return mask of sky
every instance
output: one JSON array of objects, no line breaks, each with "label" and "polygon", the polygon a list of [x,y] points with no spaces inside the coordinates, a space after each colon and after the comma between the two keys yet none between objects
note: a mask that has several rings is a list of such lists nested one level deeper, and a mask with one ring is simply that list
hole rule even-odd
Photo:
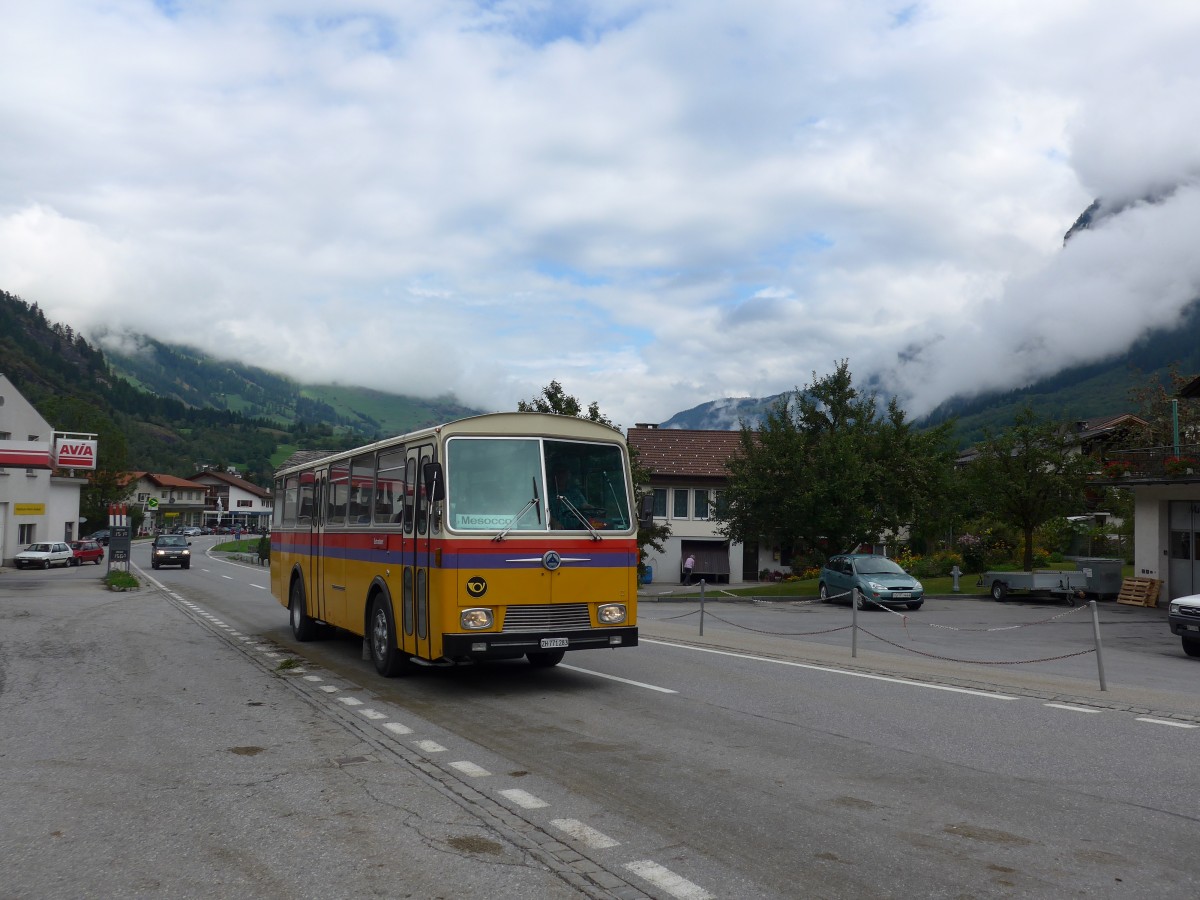
[{"label": "sky", "polygon": [[[337,382],[509,411],[553,381],[623,426],[656,422],[709,400],[774,394],[807,385],[847,359],[856,385],[876,384],[916,418],[950,397],[1019,386],[1072,365],[1118,354],[1148,328],[1171,326],[1200,289],[1200,4],[1190,0],[1022,0],[899,2],[880,0],[358,0],[0,0],[0,287],[104,345],[134,350],[139,332],[312,382]],[[1064,242],[1065,232],[1094,199],[1101,201],[1095,224]]]}]

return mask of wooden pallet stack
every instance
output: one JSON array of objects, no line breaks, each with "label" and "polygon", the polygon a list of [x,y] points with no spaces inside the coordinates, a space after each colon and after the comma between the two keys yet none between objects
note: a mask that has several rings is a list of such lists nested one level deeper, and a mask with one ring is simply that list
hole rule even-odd
[{"label": "wooden pallet stack", "polygon": [[1124,604],[1148,607],[1156,607],[1162,582],[1158,579],[1141,577],[1128,577],[1124,579],[1116,602]]}]

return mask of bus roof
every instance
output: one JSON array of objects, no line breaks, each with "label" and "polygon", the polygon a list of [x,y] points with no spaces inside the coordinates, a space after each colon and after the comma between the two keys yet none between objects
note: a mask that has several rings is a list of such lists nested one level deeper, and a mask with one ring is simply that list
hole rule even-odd
[{"label": "bus roof", "polygon": [[430,438],[441,439],[457,436],[473,436],[494,435],[569,438],[603,441],[625,445],[625,437],[616,427],[582,418],[551,413],[514,411],[480,414],[372,442],[352,449],[327,453],[320,451],[299,451],[287,460],[287,464],[275,472],[275,477],[354,457],[398,444],[419,443]]}]

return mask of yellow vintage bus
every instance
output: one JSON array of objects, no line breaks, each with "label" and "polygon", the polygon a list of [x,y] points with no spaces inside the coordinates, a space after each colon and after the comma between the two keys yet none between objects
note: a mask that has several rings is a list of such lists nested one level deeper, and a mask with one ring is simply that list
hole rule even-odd
[{"label": "yellow vintage bus", "polygon": [[440,665],[525,656],[533,666],[555,666],[569,650],[636,646],[638,639],[636,599],[638,550],[629,457],[623,435],[609,426],[569,416],[518,412],[480,415],[385,440],[281,470],[276,474],[271,543],[272,594],[288,609],[295,639],[310,641],[327,625],[364,637],[377,672],[391,678],[413,665]]}]

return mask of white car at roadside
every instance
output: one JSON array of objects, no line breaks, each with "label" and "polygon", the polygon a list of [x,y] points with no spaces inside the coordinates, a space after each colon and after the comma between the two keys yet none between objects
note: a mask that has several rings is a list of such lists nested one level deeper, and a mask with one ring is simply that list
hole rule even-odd
[{"label": "white car at roadside", "polygon": [[39,568],[48,569],[54,566],[72,566],[74,559],[74,552],[67,542],[39,542],[32,544],[15,556],[14,563],[17,568]]},{"label": "white car at roadside", "polygon": [[1193,657],[1200,657],[1200,595],[1190,595],[1176,598],[1170,601],[1168,618],[1171,632],[1181,637],[1183,649],[1186,654]]}]

